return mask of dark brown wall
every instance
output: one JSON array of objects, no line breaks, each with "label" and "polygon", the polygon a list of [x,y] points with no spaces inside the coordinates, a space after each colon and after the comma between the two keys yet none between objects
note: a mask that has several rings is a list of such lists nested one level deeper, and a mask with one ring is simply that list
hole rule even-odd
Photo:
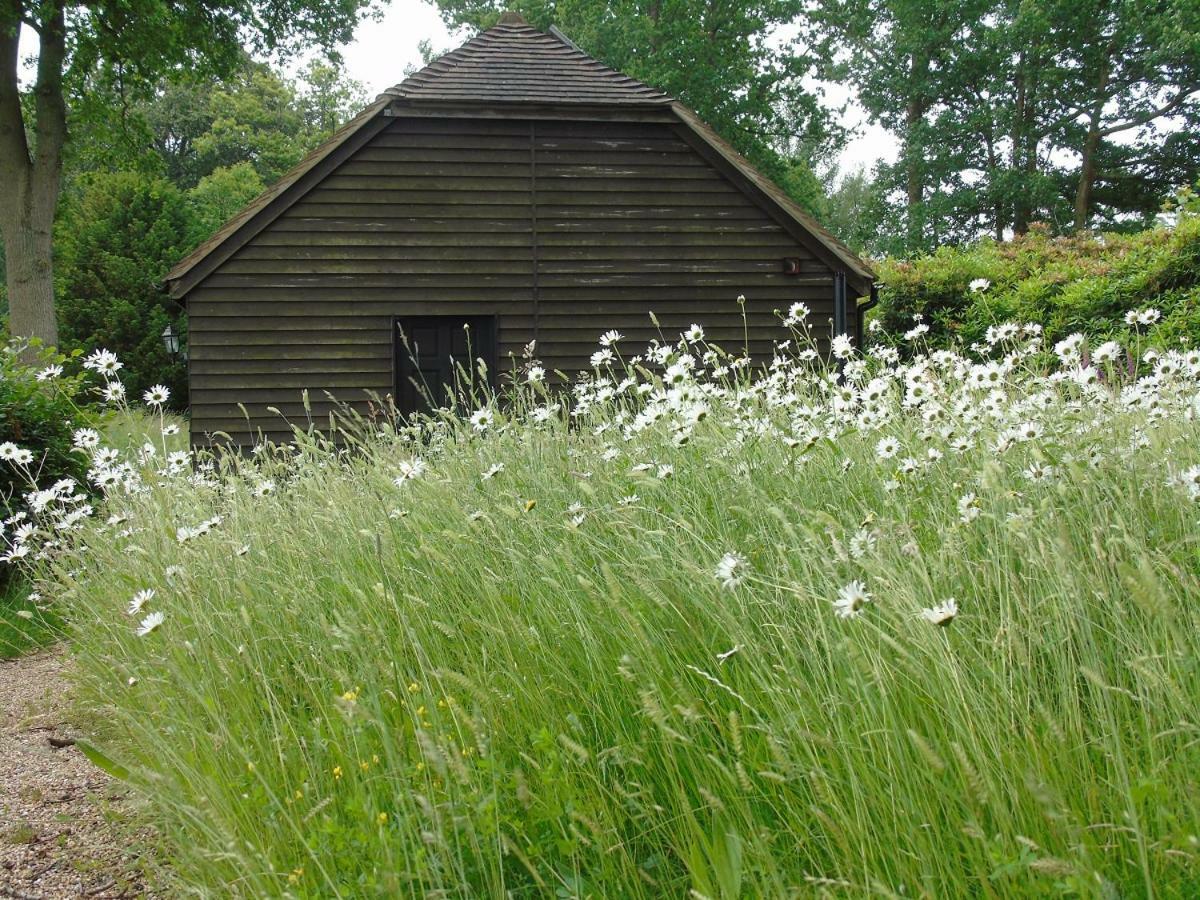
[{"label": "dark brown wall", "polygon": [[[655,332],[646,313],[655,311],[669,339],[694,321],[703,324],[710,339],[736,350],[743,344],[743,323],[735,298],[744,293],[753,355],[767,356],[773,339],[784,336],[774,312],[799,299],[807,302],[820,324],[832,317],[832,274],[695,150],[671,124],[403,118],[392,124],[189,293],[192,430],[198,443],[206,432],[225,431],[240,443],[252,443],[257,429],[276,439],[288,436],[285,424],[268,406],[302,423],[301,390],[308,389],[317,416],[331,408],[324,393],[361,404],[367,391],[392,391],[392,318],[405,315],[497,315],[501,365],[537,335],[539,356],[548,367],[571,372],[584,368],[602,330],[618,327],[638,353]],[[782,274],[783,257],[803,259],[801,277]],[[240,401],[251,412],[249,426],[237,406]]]}]

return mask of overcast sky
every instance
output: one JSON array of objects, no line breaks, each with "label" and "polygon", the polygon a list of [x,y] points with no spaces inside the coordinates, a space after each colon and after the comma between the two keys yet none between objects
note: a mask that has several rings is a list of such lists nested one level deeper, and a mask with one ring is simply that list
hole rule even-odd
[{"label": "overcast sky", "polygon": [[[449,50],[461,43],[465,36],[451,36],[432,4],[423,0],[389,0],[380,22],[368,21],[361,24],[354,41],[342,49],[345,67],[349,76],[362,83],[371,98],[403,79],[407,67],[422,64],[418,43],[428,38],[436,50]],[[884,131],[864,124],[862,110],[850,108],[844,124],[860,127],[862,133],[848,145],[841,159],[841,170],[848,171],[863,165],[869,167],[881,158],[895,159],[895,141]],[[834,85],[829,90],[831,102],[842,103],[848,95],[844,88]],[[30,54],[37,48],[28,30],[22,33],[22,50]],[[27,76],[32,76],[32,70],[27,70]]]}]

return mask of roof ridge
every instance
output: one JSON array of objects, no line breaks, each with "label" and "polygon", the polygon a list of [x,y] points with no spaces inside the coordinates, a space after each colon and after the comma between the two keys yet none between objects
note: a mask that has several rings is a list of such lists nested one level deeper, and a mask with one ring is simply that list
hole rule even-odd
[{"label": "roof ridge", "polygon": [[381,96],[426,101],[477,99],[481,103],[571,103],[592,105],[668,105],[672,98],[649,85],[616,70],[586,53],[555,27],[547,33],[515,17],[504,17],[496,25],[483,31],[383,92]]}]

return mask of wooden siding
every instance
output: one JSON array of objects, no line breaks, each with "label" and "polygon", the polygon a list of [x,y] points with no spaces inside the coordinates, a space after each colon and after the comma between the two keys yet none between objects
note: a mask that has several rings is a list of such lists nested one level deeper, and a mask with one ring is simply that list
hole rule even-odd
[{"label": "wooden siding", "polygon": [[[668,340],[693,322],[703,323],[710,338],[733,350],[743,346],[743,321],[736,297],[745,294],[751,353],[762,359],[782,332],[774,312],[802,299],[822,324],[833,316],[832,272],[697,151],[669,124],[404,118],[389,125],[204,279],[188,296],[192,429],[199,443],[207,432],[226,431],[238,443],[252,443],[258,430],[275,439],[288,437],[284,420],[267,406],[303,424],[302,391],[307,390],[317,418],[331,410],[326,392],[365,410],[367,392],[393,391],[392,322],[399,315],[497,315],[500,366],[536,336],[539,356],[548,367],[574,373],[585,367],[601,331],[618,327],[636,353],[657,333],[647,314],[653,309]],[[784,257],[801,260],[800,276],[783,274]]]}]

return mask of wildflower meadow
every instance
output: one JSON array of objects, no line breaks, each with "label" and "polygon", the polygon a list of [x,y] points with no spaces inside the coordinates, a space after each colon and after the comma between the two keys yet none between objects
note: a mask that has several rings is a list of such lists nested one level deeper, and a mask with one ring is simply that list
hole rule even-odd
[{"label": "wildflower meadow", "polygon": [[[74,439],[91,464],[87,482],[41,485],[20,446],[0,447],[3,464],[31,479],[25,508],[5,523],[4,550],[68,622],[82,699],[101,725],[91,758],[135,787],[163,844],[164,881],[177,896],[852,897],[1182,897],[1200,894],[1200,350],[1150,349],[1157,313],[1143,309],[1127,342],[1094,345],[1078,334],[1046,347],[1036,324],[998,324],[972,348],[927,350],[919,323],[894,341],[877,334],[863,355],[842,338],[818,348],[801,304],[783,316],[776,359],[761,367],[706,342],[702,326],[636,348],[615,331],[602,335],[591,376],[561,387],[528,350],[497,391],[409,423],[384,417],[298,425],[295,443],[239,453],[180,449],[157,387],[146,392],[152,438],[122,447],[85,428]],[[86,363],[114,406],[126,410],[117,359],[93,354]]]}]

